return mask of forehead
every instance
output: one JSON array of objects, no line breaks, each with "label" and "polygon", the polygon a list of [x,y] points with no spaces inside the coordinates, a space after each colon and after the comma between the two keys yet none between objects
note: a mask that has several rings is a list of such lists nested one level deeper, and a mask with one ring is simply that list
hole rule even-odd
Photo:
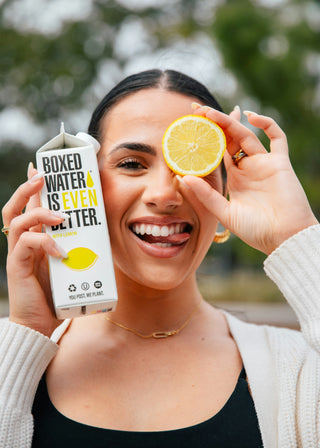
[{"label": "forehead", "polygon": [[153,138],[157,138],[161,133],[161,136],[172,121],[184,115],[192,113],[191,103],[195,98],[177,93],[154,88],[156,89],[146,89],[132,94],[119,101],[106,115],[101,124],[102,140],[115,140],[129,137],[130,136],[140,138],[143,136],[147,138],[153,135]]}]

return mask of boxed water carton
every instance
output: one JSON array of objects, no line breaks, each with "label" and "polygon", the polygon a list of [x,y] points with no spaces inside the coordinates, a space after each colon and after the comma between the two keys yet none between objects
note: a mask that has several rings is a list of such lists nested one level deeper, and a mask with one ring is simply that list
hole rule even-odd
[{"label": "boxed water carton", "polygon": [[62,123],[60,133],[39,149],[36,154],[37,166],[38,170],[44,173],[44,186],[41,193],[41,203],[44,207],[67,214],[69,218],[57,226],[46,226],[46,232],[68,253],[68,258],[60,259],[53,257],[49,257],[49,265],[51,286],[56,315],[60,319],[114,310],[117,300],[117,292],[108,230],[101,187],[96,154],[101,146],[91,135],[79,132],[76,136],[66,133]]}]

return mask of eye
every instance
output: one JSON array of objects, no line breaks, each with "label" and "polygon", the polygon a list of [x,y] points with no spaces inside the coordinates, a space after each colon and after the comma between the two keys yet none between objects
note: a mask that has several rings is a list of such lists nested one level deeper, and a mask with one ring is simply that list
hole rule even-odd
[{"label": "eye", "polygon": [[145,169],[141,162],[134,158],[128,158],[130,159],[126,159],[120,162],[118,165],[119,168],[123,168],[127,170],[140,170]]}]

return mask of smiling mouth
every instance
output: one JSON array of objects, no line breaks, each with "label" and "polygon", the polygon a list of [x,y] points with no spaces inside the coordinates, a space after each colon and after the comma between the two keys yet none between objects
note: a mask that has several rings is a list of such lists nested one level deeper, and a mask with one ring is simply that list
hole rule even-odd
[{"label": "smiling mouth", "polygon": [[161,248],[166,248],[174,246],[181,245],[189,240],[192,229],[192,226],[187,223],[175,223],[168,225],[156,225],[140,223],[133,223],[130,227],[130,229],[137,237],[145,242]]}]

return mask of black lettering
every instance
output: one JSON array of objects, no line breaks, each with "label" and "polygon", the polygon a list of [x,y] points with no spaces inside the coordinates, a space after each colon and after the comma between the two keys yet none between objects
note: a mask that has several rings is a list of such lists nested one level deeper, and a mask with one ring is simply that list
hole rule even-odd
[{"label": "black lettering", "polygon": [[58,211],[60,210],[59,195],[56,193],[51,194],[53,195],[48,195],[48,201],[49,209],[56,211]]},{"label": "black lettering", "polygon": [[66,155],[60,155],[59,156],[58,155],[60,164],[59,168],[59,171],[68,171],[68,167],[66,163]]},{"label": "black lettering", "polygon": [[79,153],[69,154],[59,154],[58,156],[54,155],[50,157],[44,157],[42,158],[44,173],[48,174],[52,172],[57,173],[64,171],[73,171],[80,170],[82,167],[81,157]]},{"label": "black lettering", "polygon": [[71,217],[72,211],[70,211],[64,210],[64,213],[67,213],[69,216],[68,224],[69,228],[72,228],[72,221]]},{"label": "black lettering", "polygon": [[81,210],[79,209],[75,210],[72,210],[74,211],[72,212],[76,214],[77,226],[80,227],[81,225],[80,218],[79,214],[80,215]]},{"label": "black lettering", "polygon": [[52,156],[51,159],[51,166],[52,172],[57,173],[55,172],[59,172],[59,165],[57,156]]},{"label": "black lettering", "polygon": [[98,223],[96,215],[96,209],[92,208],[89,208],[88,211],[89,211],[90,225],[98,225]]},{"label": "black lettering", "polygon": [[75,169],[74,167],[73,154],[68,154],[66,155],[68,164],[68,168],[70,171]]},{"label": "black lettering", "polygon": [[49,193],[53,191],[56,191],[56,176],[50,175],[49,176],[45,176],[45,181],[47,189]]},{"label": "black lettering", "polygon": [[43,160],[43,167],[45,174],[50,173],[51,169],[50,168],[50,162],[48,157],[43,157],[42,162]]},{"label": "black lettering", "polygon": [[70,173],[71,188],[73,189],[77,189],[78,187],[78,173],[76,172],[72,173]]},{"label": "black lettering", "polygon": [[69,173],[63,173],[53,174],[45,176],[45,180],[48,193],[59,191],[63,191],[71,189],[75,189],[86,188],[85,172],[80,171],[79,172]]},{"label": "black lettering", "polygon": [[63,176],[65,184],[64,186],[64,190],[68,190],[69,188],[69,178],[68,180],[69,173],[62,173],[61,176]]},{"label": "black lettering", "polygon": [[56,175],[57,183],[57,191],[65,190],[66,189],[65,186],[64,181],[62,175],[63,174],[58,174]]},{"label": "black lettering", "polygon": [[63,230],[67,229],[66,225],[65,225],[63,221],[59,226],[60,229]]},{"label": "black lettering", "polygon": [[78,171],[80,172],[77,172],[78,176],[78,188],[86,188],[85,175],[86,174],[82,171]]},{"label": "black lettering", "polygon": [[78,170],[80,170],[82,168],[81,157],[79,153],[75,153],[74,156],[75,169]]},{"label": "black lettering", "polygon": [[82,209],[82,215],[83,225],[86,226],[90,226],[89,216],[88,211],[88,209]]}]

